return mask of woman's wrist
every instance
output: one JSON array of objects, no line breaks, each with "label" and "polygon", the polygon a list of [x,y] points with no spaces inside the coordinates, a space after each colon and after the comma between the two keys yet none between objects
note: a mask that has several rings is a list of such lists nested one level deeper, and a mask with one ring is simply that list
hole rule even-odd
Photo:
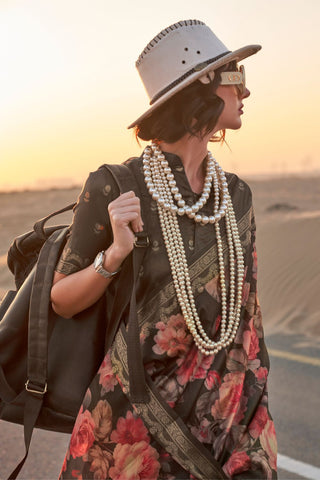
[{"label": "woman's wrist", "polygon": [[121,266],[127,255],[128,254],[125,254],[114,245],[116,244],[113,244],[105,251],[104,255],[103,268],[104,268],[109,272],[113,272],[118,271],[121,267]]}]

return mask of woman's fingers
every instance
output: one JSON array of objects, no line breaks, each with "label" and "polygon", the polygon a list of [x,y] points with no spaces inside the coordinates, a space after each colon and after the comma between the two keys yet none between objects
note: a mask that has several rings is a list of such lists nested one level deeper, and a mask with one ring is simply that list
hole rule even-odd
[{"label": "woman's fingers", "polygon": [[131,226],[132,230],[136,233],[144,231],[143,230],[143,224],[141,217],[131,221]]},{"label": "woman's fingers", "polygon": [[140,200],[139,198],[135,196],[134,192],[125,192],[127,193],[122,194],[109,204],[108,211],[109,209],[109,213],[111,213],[120,209],[127,209],[131,210],[133,209],[140,212]]},{"label": "woman's fingers", "polygon": [[119,197],[109,204],[108,210],[113,228],[130,226],[133,231],[137,233],[143,230],[143,223],[141,217],[140,203],[140,199],[131,191],[120,195]]}]

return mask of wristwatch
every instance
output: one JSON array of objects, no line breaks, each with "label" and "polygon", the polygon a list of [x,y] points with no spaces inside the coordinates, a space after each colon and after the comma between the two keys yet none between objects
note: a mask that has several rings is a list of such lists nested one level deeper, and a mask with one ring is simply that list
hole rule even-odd
[{"label": "wristwatch", "polygon": [[116,271],[112,272],[110,272],[103,268],[104,254],[106,252],[102,251],[98,253],[94,261],[94,265],[95,271],[107,279],[112,277],[116,275],[120,270],[120,269]]}]

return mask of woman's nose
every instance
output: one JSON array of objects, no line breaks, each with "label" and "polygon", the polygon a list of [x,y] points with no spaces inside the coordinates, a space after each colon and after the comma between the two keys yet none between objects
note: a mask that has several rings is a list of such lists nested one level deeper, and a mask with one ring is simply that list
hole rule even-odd
[{"label": "woman's nose", "polygon": [[251,93],[249,89],[246,87],[244,90],[243,94],[242,95],[243,100],[244,98],[248,98],[249,97]]}]

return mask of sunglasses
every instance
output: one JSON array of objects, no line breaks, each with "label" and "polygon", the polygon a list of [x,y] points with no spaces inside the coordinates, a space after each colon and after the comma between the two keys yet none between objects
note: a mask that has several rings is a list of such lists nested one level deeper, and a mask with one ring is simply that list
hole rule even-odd
[{"label": "sunglasses", "polygon": [[221,80],[220,85],[236,85],[236,86],[239,91],[240,95],[243,95],[245,91],[246,87],[245,78],[245,70],[243,65],[239,66],[239,71],[231,71],[221,72],[220,74],[221,76]]}]

